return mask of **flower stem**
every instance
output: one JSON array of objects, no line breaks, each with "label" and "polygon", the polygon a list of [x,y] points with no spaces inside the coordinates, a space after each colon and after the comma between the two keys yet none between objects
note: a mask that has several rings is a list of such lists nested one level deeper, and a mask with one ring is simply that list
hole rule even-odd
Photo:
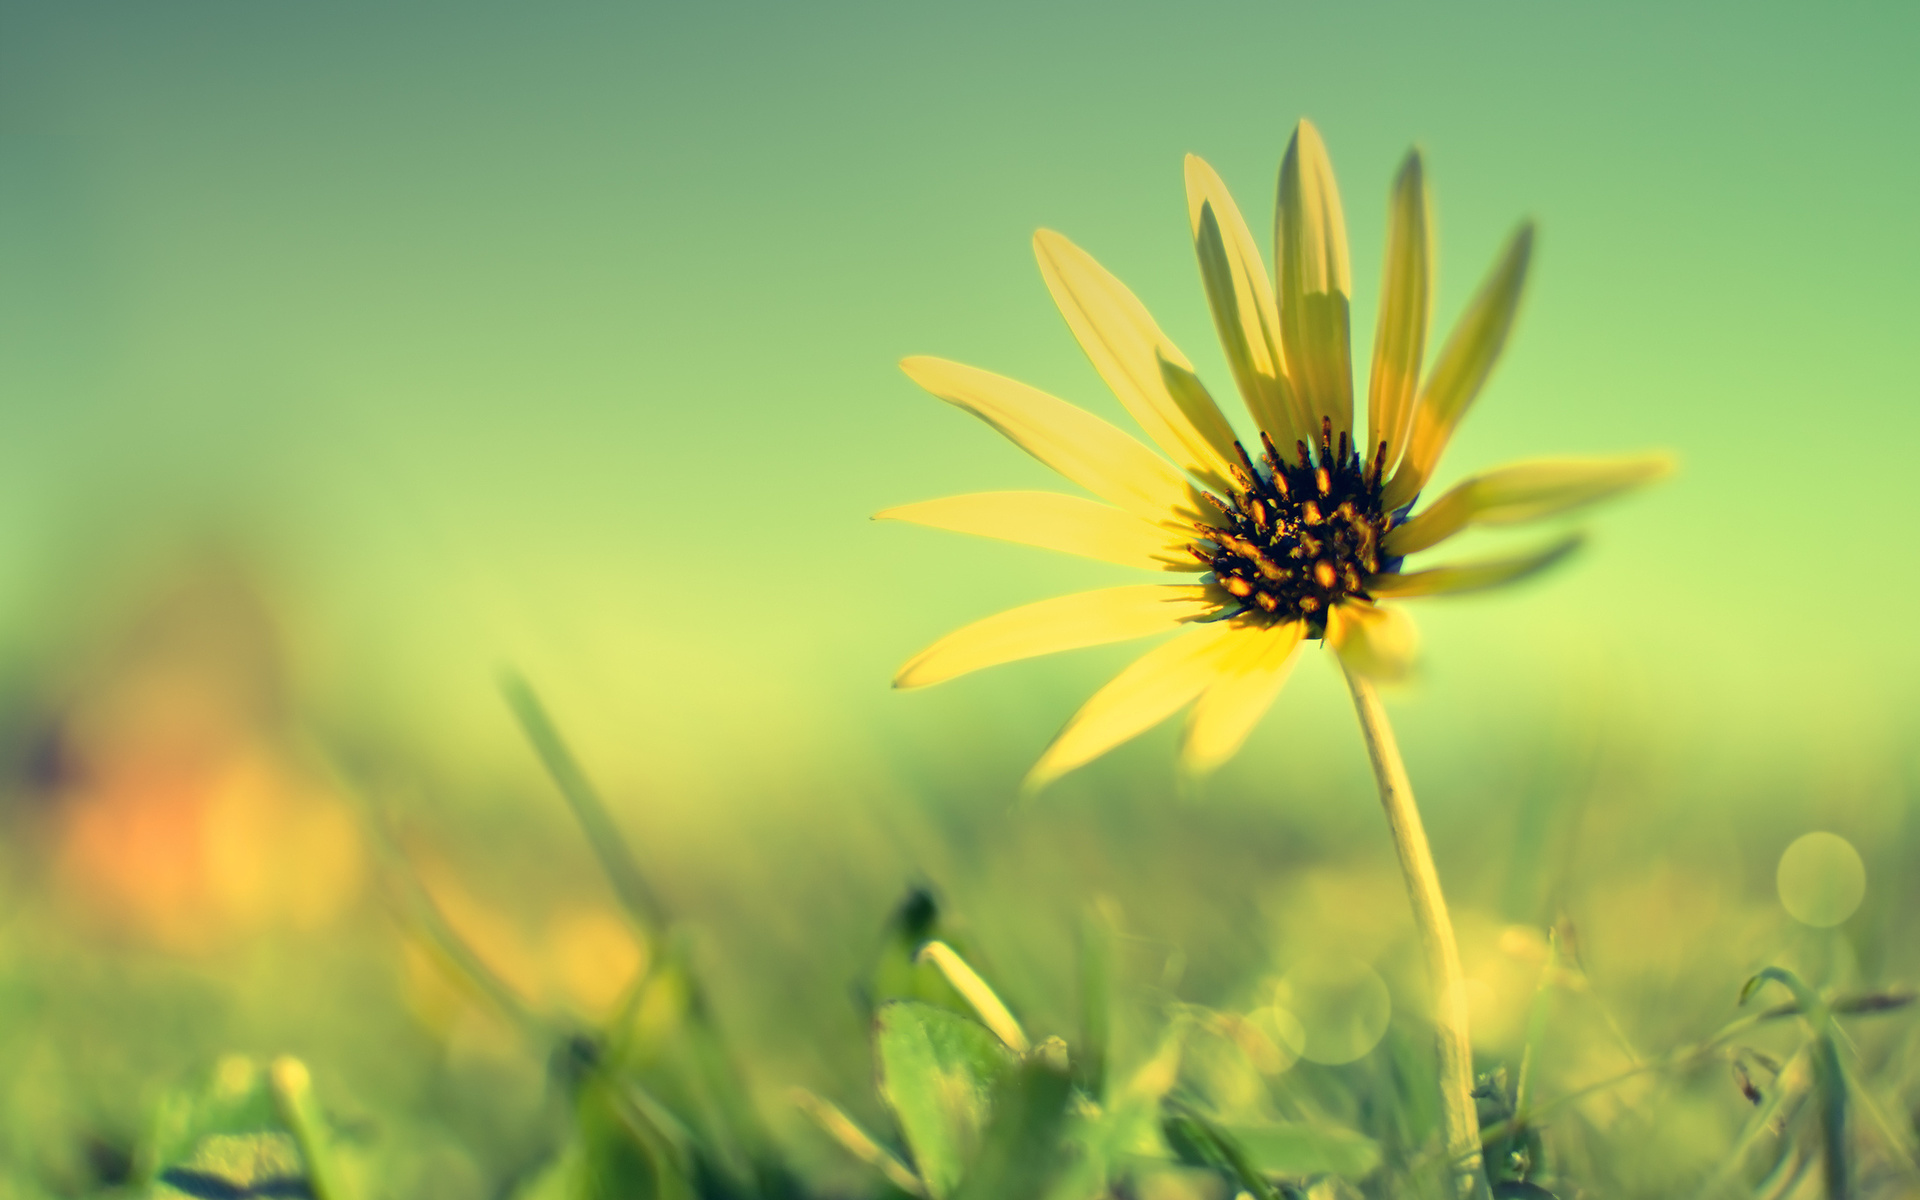
[{"label": "flower stem", "polygon": [[1473,1070],[1466,995],[1455,936],[1429,845],[1397,744],[1374,686],[1366,678],[1344,668],[1408,891],[1434,993],[1442,1124],[1454,1194],[1464,1200],[1483,1200],[1491,1195],[1482,1163],[1481,1140],[1473,1095]]}]

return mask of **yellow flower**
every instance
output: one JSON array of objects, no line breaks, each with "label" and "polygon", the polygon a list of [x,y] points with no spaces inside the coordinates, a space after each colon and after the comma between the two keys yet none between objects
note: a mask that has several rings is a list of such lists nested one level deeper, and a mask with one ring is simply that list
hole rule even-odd
[{"label": "yellow flower", "polygon": [[1520,462],[1467,479],[1416,514],[1410,511],[1501,351],[1521,297],[1534,233],[1523,223],[1422,378],[1432,275],[1428,204],[1419,153],[1409,152],[1392,192],[1384,284],[1362,441],[1354,425],[1347,239],[1334,177],[1318,132],[1303,120],[1282,163],[1274,230],[1277,290],[1242,217],[1215,171],[1194,155],[1185,160],[1189,215],[1207,298],[1230,366],[1259,438],[1242,441],[1179,351],[1131,292],[1064,236],[1042,229],[1034,244],[1045,283],[1093,365],[1162,454],[1085,410],[1001,376],[936,358],[907,358],[902,369],[931,393],[974,414],[1099,500],[1045,492],[980,493],[897,507],[876,515],[1199,578],[1194,582],[1124,586],[1058,597],[991,616],[948,635],[903,666],[894,685],[914,688],[1025,657],[1190,627],[1124,669],[1075,714],[1027,776],[1036,789],[1191,705],[1180,756],[1188,771],[1207,771],[1232,756],[1279,691],[1301,641],[1323,638],[1350,671],[1379,680],[1404,675],[1416,644],[1411,621],[1379,600],[1471,591],[1516,581],[1560,560],[1579,544],[1577,534],[1515,557],[1405,571],[1402,561],[1471,526],[1505,526],[1558,515],[1663,475],[1671,467],[1664,455]]}]

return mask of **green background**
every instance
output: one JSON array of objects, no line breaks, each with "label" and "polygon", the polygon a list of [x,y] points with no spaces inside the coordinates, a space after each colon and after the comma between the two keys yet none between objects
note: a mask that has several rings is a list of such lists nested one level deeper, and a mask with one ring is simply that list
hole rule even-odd
[{"label": "green background", "polygon": [[[974,958],[1037,1034],[1073,1029],[1077,928],[1096,897],[1114,898],[1128,998],[1250,1008],[1318,949],[1375,963],[1392,989],[1397,1044],[1424,1056],[1420,962],[1352,715],[1325,654],[1313,647],[1244,753],[1201,787],[1176,782],[1171,728],[1124,747],[1021,807],[1016,783],[1066,717],[1140,647],[1087,649],[901,695],[887,684],[905,658],[967,620],[1061,592],[1139,579],[1119,568],[867,518],[883,507],[965,491],[1055,486],[1046,470],[897,371],[902,356],[933,353],[1010,375],[1125,422],[1051,305],[1027,245],[1036,226],[1069,235],[1134,289],[1225,402],[1232,391],[1193,265],[1180,168],[1189,151],[1218,168],[1262,241],[1288,132],[1309,116],[1328,141],[1352,234],[1357,360],[1368,361],[1389,182],[1409,144],[1424,148],[1437,209],[1439,330],[1449,325],[1518,220],[1540,222],[1533,284],[1512,343],[1435,484],[1523,456],[1673,450],[1678,476],[1592,515],[1590,548],[1546,579],[1491,596],[1410,603],[1426,641],[1421,675],[1389,697],[1459,927],[1484,1065],[1514,1061],[1555,920],[1594,981],[1556,1003],[1541,1092],[1558,1096],[1721,1026],[1752,971],[1779,962],[1834,988],[1915,978],[1920,630],[1910,618],[1920,319],[1919,7],[1781,4],[817,3],[0,2],[0,1075],[0,1191],[31,1175],[66,1196],[109,1182],[87,1147],[136,1145],[154,1093],[230,1050],[306,1055],[325,1095],[391,1118],[389,1195],[497,1196],[543,1152],[544,1054],[432,997],[364,860],[332,925],[249,924],[189,886],[237,872],[265,894],[314,853],[268,802],[371,791],[395,812],[429,886],[473,898],[464,930],[539,1005],[573,1004],[539,975],[568,914],[608,912],[609,895],[497,694],[496,672],[515,665],[537,684],[691,939],[759,1102],[808,1171],[865,1179],[795,1117],[784,1090],[797,1081],[881,1121],[851,980],[872,979],[884,914],[911,881],[939,889]],[[1716,1162],[1748,1111],[1718,1063],[1677,1085],[1601,1095],[1578,1111],[1627,1152],[1564,1169],[1612,1195],[1666,1195]],[[1865,903],[1835,929],[1797,928],[1774,886],[1782,850],[1811,829],[1842,833],[1865,858]],[[75,919],[62,903],[173,877],[160,917],[237,925],[174,944]],[[239,761],[268,817],[228,830],[224,770]],[[112,852],[77,870],[64,858],[89,812]],[[1920,1051],[1910,1037],[1881,1083],[1920,1096]],[[1384,1051],[1351,1068],[1357,1097],[1393,1067]],[[1476,535],[1463,553],[1532,543]]]},{"label": "green background", "polygon": [[[1128,578],[1122,570],[865,519],[888,504],[998,487],[1052,486],[1045,470],[898,374],[900,356],[931,352],[1012,375],[1122,420],[1038,282],[1026,241],[1037,225],[1063,230],[1132,286],[1223,397],[1230,395],[1183,227],[1182,154],[1208,157],[1261,231],[1292,122],[1311,117],[1330,143],[1352,233],[1359,359],[1369,344],[1389,178],[1409,143],[1425,149],[1436,196],[1443,326],[1523,215],[1541,222],[1534,286],[1506,361],[1443,466],[1443,479],[1520,456],[1672,448],[1684,464],[1675,481],[1596,516],[1592,550],[1550,581],[1499,597],[1421,605],[1426,673],[1393,701],[1414,761],[1435,777],[1537,727],[1609,720],[1730,781],[1801,779],[1812,819],[1838,760],[1902,775],[1914,709],[1908,453],[1920,426],[1910,363],[1920,312],[1911,113],[1920,110],[1913,9],[1787,5],[819,4],[815,5],[190,3],[7,6],[0,32],[0,585],[15,638],[34,648],[139,591],[160,565],[206,543],[241,547],[286,614],[304,696],[479,774],[522,761],[490,682],[502,662],[527,669],[610,779],[704,811],[800,788],[884,792],[920,746],[990,758],[1000,796],[1084,695],[1136,651],[1120,647],[1002,669],[915,696],[888,692],[891,669],[947,629],[1010,604]],[[1309,661],[1232,776],[1263,787],[1293,772],[1355,771],[1360,752],[1323,662]],[[1166,735],[1100,771],[1172,777]]]}]

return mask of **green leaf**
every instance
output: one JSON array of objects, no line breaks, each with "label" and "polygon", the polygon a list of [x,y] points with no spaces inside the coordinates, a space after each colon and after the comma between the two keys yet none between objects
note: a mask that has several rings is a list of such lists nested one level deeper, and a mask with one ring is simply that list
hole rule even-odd
[{"label": "green leaf", "polygon": [[957,1194],[958,1200],[1036,1200],[1044,1194],[1063,1161],[1063,1137],[1066,1129],[1072,1085],[1067,1062],[1036,1054],[1004,1074],[991,1099],[991,1116],[982,1145]]},{"label": "green leaf", "polygon": [[916,1001],[895,1001],[882,1006],[876,1019],[875,1044],[881,1094],[897,1121],[919,1174],[934,1200],[945,1200],[958,1185],[978,1149],[988,1117],[992,1092],[1014,1061],[1011,1054],[986,1027],[957,1014]]},{"label": "green leaf", "polygon": [[267,1194],[274,1189],[311,1190],[309,1171],[300,1145],[276,1104],[266,1071],[251,1059],[232,1055],[218,1062],[206,1087],[197,1093],[178,1093],[160,1102],[144,1158],[143,1173],[149,1181],[149,1195],[158,1198]]}]

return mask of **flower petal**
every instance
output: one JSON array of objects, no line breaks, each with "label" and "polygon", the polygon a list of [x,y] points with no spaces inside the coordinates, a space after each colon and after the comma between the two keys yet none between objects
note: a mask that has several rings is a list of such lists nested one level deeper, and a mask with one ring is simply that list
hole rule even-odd
[{"label": "flower petal", "polygon": [[1255,421],[1281,446],[1289,448],[1303,434],[1297,427],[1292,391],[1284,366],[1274,296],[1263,259],[1242,216],[1219,176],[1200,157],[1189,154],[1184,162],[1190,218],[1202,278],[1218,333],[1244,400]]},{"label": "flower petal", "polygon": [[1249,631],[1229,620],[1204,624],[1146,653],[1093,695],[1073,717],[1026,776],[1022,791],[1031,795],[1062,775],[1159,723],[1192,700],[1219,678],[1232,650]]},{"label": "flower petal", "polygon": [[1323,418],[1330,419],[1335,437],[1352,429],[1352,379],[1349,339],[1350,268],[1344,219],[1335,181],[1325,148],[1315,127],[1303,119],[1297,128],[1281,165],[1275,236],[1279,314],[1284,355],[1304,423],[1311,431],[1310,446],[1317,438]]},{"label": "flower petal", "polygon": [[961,495],[895,507],[875,514],[875,519],[898,520],[979,536],[997,538],[1145,569],[1199,571],[1206,569],[1186,548],[1185,543],[1162,528],[1121,509],[1078,497],[1047,492],[1010,491]]},{"label": "flower petal", "polygon": [[1368,440],[1361,449],[1363,460],[1370,462],[1384,442],[1384,467],[1390,471],[1403,449],[1424,351],[1431,287],[1430,213],[1419,152],[1410,150],[1396,178],[1391,200],[1383,289],[1370,382]]},{"label": "flower petal", "polygon": [[1126,586],[1065,595],[1005,611],[967,625],[941,639],[906,663],[894,677],[895,688],[923,687],[993,665],[1066,650],[1147,636],[1212,614],[1220,608],[1219,600],[1203,585],[1148,585]]},{"label": "flower petal", "polygon": [[1248,629],[1227,671],[1201,695],[1189,717],[1184,733],[1181,754],[1183,767],[1193,775],[1209,773],[1234,755],[1277,696],[1290,672],[1296,650],[1305,635],[1304,622],[1291,622],[1270,627]]},{"label": "flower petal", "polygon": [[1530,223],[1522,225],[1512,238],[1502,258],[1470,304],[1434,364],[1416,404],[1406,456],[1385,490],[1384,501],[1390,510],[1412,501],[1425,485],[1458,424],[1489,375],[1503,347],[1522,297],[1534,232]]},{"label": "flower petal", "polygon": [[[1034,248],[1046,285],[1073,333],[1103,379],[1155,443],[1180,466],[1216,489],[1229,487],[1228,464],[1235,461],[1232,428],[1193,374],[1191,364],[1161,331],[1140,301],[1089,255],[1058,233],[1043,229],[1034,235]],[[1185,386],[1170,388],[1169,375]]]},{"label": "flower petal", "polygon": [[1380,574],[1366,579],[1367,591],[1378,598],[1400,598],[1468,592],[1500,586],[1520,580],[1550,567],[1576,550],[1584,540],[1583,535],[1573,534],[1535,553],[1509,558],[1440,567],[1404,574]]},{"label": "flower petal", "polygon": [[1333,606],[1328,613],[1326,640],[1349,669],[1368,678],[1388,682],[1406,678],[1418,649],[1417,631],[1410,618],[1398,609],[1385,608],[1361,601],[1347,600]]},{"label": "flower petal", "polygon": [[1097,495],[1148,520],[1182,526],[1198,517],[1200,502],[1179,472],[1133,437],[1086,411],[1041,391],[993,373],[932,357],[911,357],[900,363],[904,372],[927,391],[978,416],[1042,462]]},{"label": "flower petal", "polygon": [[1675,466],[1671,455],[1657,453],[1604,458],[1542,460],[1511,465],[1464,480],[1409,521],[1387,533],[1382,548],[1390,555],[1408,555],[1430,547],[1470,525],[1509,525],[1553,517],[1669,475]]}]

